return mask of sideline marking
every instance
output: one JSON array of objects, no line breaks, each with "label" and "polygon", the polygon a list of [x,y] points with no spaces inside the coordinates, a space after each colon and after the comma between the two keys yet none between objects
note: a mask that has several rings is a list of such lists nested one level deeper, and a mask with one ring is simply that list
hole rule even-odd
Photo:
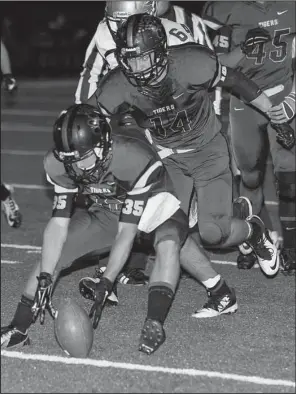
[{"label": "sideline marking", "polygon": [[261,385],[278,386],[295,387],[295,382],[287,380],[263,378],[258,376],[249,376],[212,371],[182,368],[171,368],[167,367],[136,364],[120,362],[112,362],[112,361],[83,358],[69,358],[58,356],[38,354],[23,353],[14,351],[1,350],[1,356],[26,360],[60,363],[74,365],[86,365],[98,368],[111,368],[127,370],[149,372],[164,373],[176,375],[191,376],[195,377],[202,376],[210,378],[218,378],[224,380],[231,380],[251,383]]},{"label": "sideline marking", "polygon": [[1,259],[1,264],[8,264],[12,265],[13,264],[23,264],[23,262],[16,261],[4,260]]}]

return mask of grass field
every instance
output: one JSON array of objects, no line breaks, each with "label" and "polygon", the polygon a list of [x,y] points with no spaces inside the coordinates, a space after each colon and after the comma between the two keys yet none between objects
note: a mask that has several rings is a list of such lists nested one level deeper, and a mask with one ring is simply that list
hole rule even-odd
[{"label": "grass field", "polygon": [[[100,325],[96,331],[93,348],[88,359],[74,359],[66,356],[55,341],[53,330],[53,322],[47,314],[44,327],[36,323],[30,330],[31,345],[22,348],[18,351],[1,350],[1,393],[95,393],[100,392],[145,393],[291,393],[295,392],[295,277],[286,277],[279,273],[274,279],[267,279],[257,267],[249,271],[240,271],[235,267],[236,253],[210,253],[216,268],[236,290],[239,307],[237,314],[212,319],[196,320],[190,315],[206,301],[206,290],[189,278],[182,279],[166,325],[167,341],[154,355],[146,356],[137,350],[138,339],[146,312],[147,288],[119,285],[119,306],[111,308],[105,308]],[[23,226],[18,229],[10,229],[5,221],[1,220],[1,326],[8,324],[12,318],[24,284],[32,267],[41,257],[42,231],[51,214],[51,189],[44,179],[42,162],[44,154],[52,145],[51,127],[54,120],[61,110],[72,104],[75,81],[22,81],[16,102],[2,101],[1,126],[1,175],[3,181],[14,185],[16,199],[23,212]],[[66,297],[71,297],[88,311],[91,304],[79,296],[78,283],[80,278],[93,273],[93,267],[76,267],[69,275],[63,276],[54,296],[54,304],[58,307]],[[270,203],[276,204],[271,194]]]}]

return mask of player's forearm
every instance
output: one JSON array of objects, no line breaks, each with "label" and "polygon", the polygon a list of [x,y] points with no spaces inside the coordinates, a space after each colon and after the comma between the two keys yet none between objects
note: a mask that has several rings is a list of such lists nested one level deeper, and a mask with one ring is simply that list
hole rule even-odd
[{"label": "player's forearm", "polygon": [[113,284],[117,277],[122,270],[130,254],[134,241],[135,237],[137,233],[137,225],[135,224],[119,223],[119,227],[117,235],[111,251],[108,263],[105,271],[103,276],[110,280]]},{"label": "player's forearm", "polygon": [[68,231],[68,227],[69,219],[65,218],[51,218],[46,227],[43,235],[42,256],[41,268],[41,272],[46,272],[52,274],[56,267],[62,251],[63,246],[67,237]]},{"label": "player's forearm", "polygon": [[217,86],[221,86],[231,91],[232,94],[241,98],[245,102],[252,105],[261,111],[265,113],[269,111],[272,106],[272,103],[265,93],[263,93],[257,84],[247,77],[242,73],[226,66],[222,66],[222,76]]},{"label": "player's forearm", "polygon": [[218,57],[220,61],[222,64],[232,68],[238,65],[238,64],[244,57],[245,56],[242,51],[240,47],[236,47],[235,49],[231,51],[232,52],[218,54]]}]

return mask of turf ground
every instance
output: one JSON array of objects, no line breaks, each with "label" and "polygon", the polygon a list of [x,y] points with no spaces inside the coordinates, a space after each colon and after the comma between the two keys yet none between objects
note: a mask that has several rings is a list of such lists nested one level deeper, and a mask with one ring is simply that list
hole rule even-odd
[{"label": "turf ground", "polygon": [[[22,348],[18,351],[1,351],[1,393],[8,393],[92,393],[100,392],[201,393],[295,393],[295,277],[286,277],[279,273],[275,279],[267,279],[257,267],[249,271],[238,271],[235,263],[236,253],[211,253],[215,267],[236,290],[239,307],[237,314],[212,319],[198,320],[190,315],[206,301],[206,290],[189,278],[182,279],[166,325],[167,341],[154,355],[147,356],[137,351],[138,338],[146,311],[147,287],[135,287],[119,285],[120,306],[105,309],[99,327],[96,331],[93,348],[88,359],[75,359],[67,357],[60,349],[54,337],[52,320],[47,315],[44,327],[36,323],[30,331],[31,345]],[[51,145],[51,128],[53,121],[60,111],[72,103],[75,81],[22,81],[16,102],[2,101],[1,126],[1,175],[3,181],[14,185],[16,198],[23,214],[23,226],[19,229],[10,229],[5,221],[1,220],[1,325],[8,324],[12,317],[26,279],[32,267],[40,258],[43,229],[51,214],[51,190],[44,180],[42,162],[43,154]],[[67,297],[71,297],[89,311],[90,303],[79,296],[78,283],[80,278],[93,273],[93,267],[76,268],[69,275],[63,276],[54,296],[54,303],[57,307]],[[276,207],[274,196],[270,193],[267,200]]]}]

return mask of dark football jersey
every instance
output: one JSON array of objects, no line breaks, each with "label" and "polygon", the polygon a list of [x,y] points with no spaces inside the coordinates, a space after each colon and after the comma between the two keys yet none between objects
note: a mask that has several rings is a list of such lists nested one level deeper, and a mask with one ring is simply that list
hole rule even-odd
[{"label": "dark football jersey", "polygon": [[[83,181],[79,182],[68,174],[63,163],[58,160],[51,151],[45,156],[44,163],[45,170],[48,181],[54,185],[58,204],[54,204],[54,211],[60,210],[56,216],[70,216],[62,213],[71,197],[78,192],[89,195],[92,200],[101,203],[110,198],[118,202],[118,199],[124,203],[121,213],[122,221],[132,222],[139,221],[149,198],[158,194],[164,192],[174,195],[172,183],[157,153],[142,133],[134,129],[117,128],[112,135],[113,142],[112,149],[112,158],[105,176],[97,183],[85,184]],[[73,167],[79,176],[79,170],[73,163]],[[174,196],[174,202],[178,200]]]},{"label": "dark football jersey", "polygon": [[[248,77],[252,79],[262,89],[273,87],[280,84],[287,85],[291,85],[293,72],[292,65],[292,55],[296,49],[292,50],[293,45],[295,45],[295,2],[277,1],[267,1],[263,4],[259,4],[255,1],[233,2],[228,1],[224,2],[215,1],[210,3],[205,9],[204,19],[208,17],[207,25],[217,30],[222,25],[221,29],[225,31],[224,25],[231,26],[231,36],[223,33],[217,37],[215,44],[218,52],[222,53],[225,48],[230,51],[239,46],[245,39],[247,32],[252,29],[259,27],[268,31],[271,37],[271,41],[267,43],[258,43],[250,55],[244,57],[242,61],[237,65],[237,69],[241,71]],[[226,41],[230,38],[230,42]]]},{"label": "dark football jersey", "polygon": [[116,68],[106,76],[96,94],[97,103],[102,110],[110,116],[127,110],[131,112],[140,127],[149,130],[155,143],[168,148],[199,148],[211,140],[220,129],[220,124],[214,112],[213,105],[208,92],[209,85],[218,72],[218,62],[212,51],[197,44],[187,44],[169,49],[169,64],[167,77],[162,83],[160,88],[140,90],[129,83],[120,69]]}]

